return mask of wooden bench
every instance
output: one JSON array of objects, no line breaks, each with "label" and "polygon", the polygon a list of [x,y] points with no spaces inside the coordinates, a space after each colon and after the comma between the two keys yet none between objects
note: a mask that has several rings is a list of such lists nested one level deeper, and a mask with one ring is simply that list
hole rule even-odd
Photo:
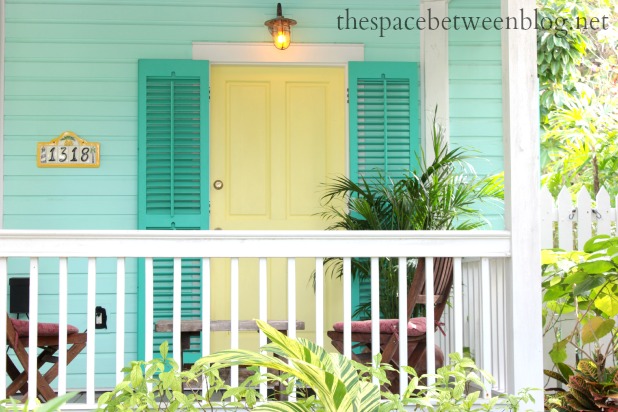
[{"label": "wooden bench", "polygon": [[[181,365],[183,365],[184,351],[189,350],[191,345],[190,342],[192,336],[200,336],[202,329],[202,320],[197,319],[195,320],[181,320]],[[210,330],[214,332],[217,331],[231,331],[231,321],[227,320],[211,320],[210,325]],[[155,332],[173,332],[173,320],[158,320],[155,325]],[[238,329],[240,332],[249,331],[259,331],[255,320],[240,320]],[[282,333],[287,334],[288,328],[288,321],[280,320],[269,320],[268,324]],[[305,330],[305,323],[302,321],[296,321],[296,330]]]}]

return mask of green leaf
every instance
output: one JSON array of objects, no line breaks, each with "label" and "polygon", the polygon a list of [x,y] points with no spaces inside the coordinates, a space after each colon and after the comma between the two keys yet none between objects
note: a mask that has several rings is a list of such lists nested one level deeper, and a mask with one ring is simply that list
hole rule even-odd
[{"label": "green leaf", "polygon": [[555,364],[562,363],[567,359],[566,344],[567,346],[568,340],[566,339],[558,342],[555,342],[549,354],[552,360]]},{"label": "green leaf", "polygon": [[541,262],[543,265],[554,264],[558,262],[558,256],[556,252],[552,250],[545,249],[541,251]]},{"label": "green leaf", "polygon": [[159,378],[162,384],[164,389],[173,389],[174,383],[174,382],[176,378],[175,374],[173,370],[171,370],[167,372],[162,372],[159,374]]},{"label": "green leaf", "polygon": [[588,276],[588,274],[584,272],[580,271],[578,271],[568,276],[564,279],[564,283],[567,284],[579,284],[585,280]]},{"label": "green leaf", "polygon": [[565,303],[561,303],[554,301],[550,301],[546,303],[547,310],[548,309],[557,314],[566,314],[571,313],[575,311],[575,307],[573,305]]},{"label": "green leaf", "polygon": [[136,388],[140,387],[143,382],[144,379],[142,373],[141,367],[137,366],[134,366],[131,371],[130,375],[130,379],[131,385],[135,388]]},{"label": "green leaf", "polygon": [[585,253],[592,253],[601,250],[606,249],[611,246],[615,246],[618,245],[618,238],[612,238],[608,235],[602,234],[603,235],[598,235],[591,238],[585,243],[584,248]]},{"label": "green leaf", "polygon": [[578,265],[578,268],[589,274],[602,274],[610,271],[615,268],[614,264],[608,261],[604,260],[596,260],[598,261],[584,262]]},{"label": "green leaf", "polygon": [[561,374],[565,379],[568,383],[570,376],[574,375],[574,373],[573,369],[569,366],[563,363],[557,363],[556,365],[558,368]]},{"label": "green leaf", "polygon": [[609,293],[602,297],[595,300],[594,303],[596,307],[609,317],[613,317],[618,315],[618,297],[612,293]]},{"label": "green leaf", "polygon": [[573,293],[578,296],[595,288],[603,284],[605,281],[604,277],[600,276],[590,276],[581,283],[576,285],[574,289]]},{"label": "green leaf", "polygon": [[269,402],[256,407],[253,410],[257,412],[269,412],[267,411],[276,412],[312,412],[309,408],[300,403],[294,402]]},{"label": "green leaf", "polygon": [[169,346],[168,341],[165,341],[161,343],[160,347],[160,351],[162,358],[166,359],[168,352]]},{"label": "green leaf", "polygon": [[549,286],[554,286],[562,282],[562,278],[559,276],[555,276],[549,280]]},{"label": "green leaf", "polygon": [[562,285],[556,285],[558,286],[551,287],[547,289],[543,297],[543,302],[547,302],[554,301],[568,294],[567,293],[567,292]]},{"label": "green leaf", "polygon": [[592,318],[583,326],[581,335],[582,341],[585,344],[591,343],[596,341],[611,332],[615,325],[615,321],[612,319],[604,319],[599,317]]},{"label": "green leaf", "polygon": [[64,395],[55,398],[47,402],[41,406],[36,409],[37,412],[51,412],[59,410],[59,408],[69,400],[73,398],[77,393],[73,392],[74,393],[68,393]]},{"label": "green leaf", "polygon": [[103,405],[107,404],[112,397],[112,392],[106,392],[102,394],[97,401],[99,407],[103,406]]},{"label": "green leaf", "polygon": [[467,405],[470,405],[470,407],[478,400],[480,393],[479,391],[478,391],[468,394],[465,401]]},{"label": "green leaf", "polygon": [[357,411],[366,411],[370,412],[377,411],[379,408],[381,398],[380,393],[379,387],[370,382],[359,382],[360,390],[356,398],[358,402],[357,403]]}]

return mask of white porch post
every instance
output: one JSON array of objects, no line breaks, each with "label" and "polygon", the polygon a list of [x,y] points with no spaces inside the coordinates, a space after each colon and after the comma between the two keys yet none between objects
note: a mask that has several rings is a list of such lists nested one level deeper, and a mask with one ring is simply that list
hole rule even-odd
[{"label": "white porch post", "polygon": [[[536,50],[536,30],[502,30],[504,163],[505,177],[505,225],[512,235],[512,256],[507,265],[507,318],[506,327],[509,346],[507,350],[508,380],[507,391],[514,393],[525,387],[543,388],[542,326],[541,321],[540,233],[539,130],[539,110]],[[521,9],[534,20],[535,0],[502,0],[502,16],[520,16]],[[535,393],[536,406],[533,410],[543,410],[543,393]]]},{"label": "white porch post", "polygon": [[[448,45],[448,31],[440,27],[435,30],[420,30],[421,48],[421,63],[420,67],[421,77],[421,144],[425,153],[427,162],[434,161],[433,157],[431,129],[434,113],[437,107],[436,121],[445,129],[445,144],[449,144],[449,68]],[[430,8],[432,18],[437,17],[441,22],[444,17],[448,17],[448,0],[421,0],[419,17],[427,18]]]}]

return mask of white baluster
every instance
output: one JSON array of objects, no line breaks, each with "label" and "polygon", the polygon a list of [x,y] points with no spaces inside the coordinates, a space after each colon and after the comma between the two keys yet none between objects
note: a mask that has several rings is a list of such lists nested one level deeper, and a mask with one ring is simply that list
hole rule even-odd
[{"label": "white baluster", "polygon": [[87,341],[88,343],[86,348],[87,352],[87,374],[86,378],[87,386],[86,398],[88,404],[95,404],[95,356],[96,352],[95,343],[95,328],[96,288],[96,259],[91,256],[88,260],[88,276],[87,309]]},{"label": "white baluster", "polygon": [[124,374],[122,371],[125,361],[124,357],[125,353],[125,291],[126,269],[125,257],[118,257],[117,262],[116,297],[116,379],[116,383],[120,383],[124,379]]},{"label": "white baluster", "polygon": [[67,331],[68,323],[67,316],[68,309],[67,305],[68,283],[68,263],[67,258],[61,258],[59,260],[59,291],[58,295],[59,303],[59,336],[58,359],[58,395],[61,396],[66,393],[67,371]]}]

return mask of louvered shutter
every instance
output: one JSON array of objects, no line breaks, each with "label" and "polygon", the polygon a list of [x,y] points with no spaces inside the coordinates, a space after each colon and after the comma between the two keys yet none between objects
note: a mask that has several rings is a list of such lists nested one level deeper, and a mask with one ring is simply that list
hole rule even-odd
[{"label": "louvered shutter", "polygon": [[[138,123],[138,228],[144,230],[178,230],[207,229],[209,220],[208,177],[208,114],[209,66],[207,61],[141,60],[139,64]],[[154,264],[154,320],[172,319],[172,293],[173,259],[155,259]],[[200,278],[200,259],[182,259],[182,319],[199,318],[201,301]],[[138,351],[143,351],[144,306],[145,298],[143,293],[144,269],[142,262],[139,266],[140,311],[138,318]],[[154,353],[158,353],[158,347],[163,340],[171,341],[171,335],[156,333]]]},{"label": "louvered shutter", "polygon": [[[420,148],[419,115],[419,87],[418,64],[398,62],[350,62],[349,67],[350,166],[350,177],[356,181],[363,177],[369,181],[381,175],[387,179],[397,180],[418,166],[416,156]],[[370,293],[369,282],[354,281],[352,294],[354,306],[369,301]]]}]

